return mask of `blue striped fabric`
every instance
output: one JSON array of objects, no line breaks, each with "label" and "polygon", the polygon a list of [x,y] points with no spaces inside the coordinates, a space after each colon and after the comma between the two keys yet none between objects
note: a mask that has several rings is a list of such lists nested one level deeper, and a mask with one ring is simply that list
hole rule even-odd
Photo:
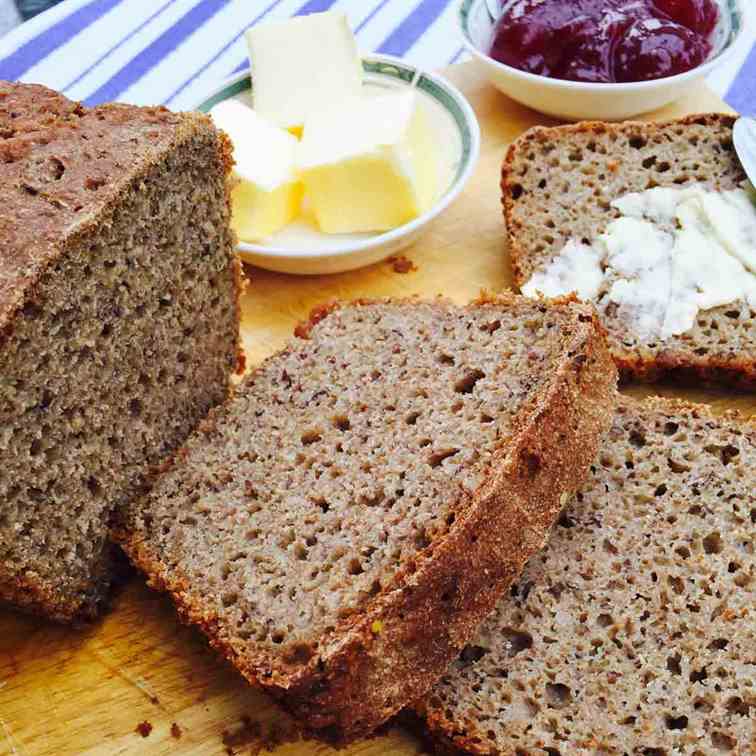
[{"label": "blue striped fabric", "polygon": [[116,100],[127,89],[163,60],[167,54],[183,43],[195,30],[222,9],[231,0],[201,0],[180,19],[180,20],[142,50],[130,61],[129,65],[121,69],[84,100],[89,105]]},{"label": "blue striped fabric", "polygon": [[383,8],[390,0],[381,0],[359,24],[355,28],[355,34],[359,35],[366,25],[370,23],[377,13],[379,13]]},{"label": "blue striped fabric", "polygon": [[[222,46],[219,51],[215,53],[209,61],[196,72],[167,98],[167,103],[171,103],[176,97],[184,91],[196,80],[199,75],[237,43],[243,34],[244,29],[234,34],[233,38]],[[262,20],[280,4],[281,0],[275,0],[270,4],[259,15],[254,18],[250,26]],[[248,62],[246,58],[234,69],[234,74],[248,66]]]},{"label": "blue striped fabric", "polygon": [[756,115],[756,44],[751,50],[743,65],[736,76],[726,96],[728,103],[740,113]]},{"label": "blue striped fabric", "polygon": [[379,52],[397,56],[404,56],[442,12],[449,3],[449,0],[424,0],[410,13],[408,14],[386,39],[379,48]]},{"label": "blue striped fabric", "polygon": [[307,15],[311,13],[323,12],[329,10],[334,4],[334,0],[309,0],[298,10],[296,15]]},{"label": "blue striped fabric", "polygon": [[21,78],[27,71],[46,57],[53,51],[64,45],[73,37],[89,26],[95,20],[123,0],[93,0],[86,5],[78,8],[3,58],[0,64],[0,78],[7,80],[16,80]]},{"label": "blue striped fabric", "polygon": [[143,22],[123,36],[117,43],[107,50],[81,72],[67,85],[61,90],[64,92],[73,87],[95,68],[107,58],[114,53],[149,24],[171,5],[176,1],[174,0],[168,0],[168,2],[161,6]]},{"label": "blue striped fabric", "polygon": [[[176,108],[191,108],[220,80],[247,65],[243,31],[257,22],[337,8],[345,10],[362,48],[401,56],[425,68],[441,67],[467,58],[456,29],[457,0],[149,0],[67,0],[0,39],[0,78],[45,83],[89,104],[116,99],[140,104],[164,103]],[[733,63],[709,82],[738,110],[756,113],[756,35],[751,24],[751,40]]]}]

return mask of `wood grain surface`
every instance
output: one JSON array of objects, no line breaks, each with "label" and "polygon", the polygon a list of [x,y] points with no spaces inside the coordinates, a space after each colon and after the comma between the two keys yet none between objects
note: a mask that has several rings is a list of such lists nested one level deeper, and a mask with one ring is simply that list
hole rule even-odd
[{"label": "wood grain surface", "polygon": [[[292,725],[265,696],[248,687],[227,663],[217,660],[198,633],[179,624],[168,600],[146,589],[135,576],[113,598],[112,611],[94,625],[81,629],[61,628],[0,609],[0,755],[66,756],[70,754],[177,754],[182,755],[257,754],[265,742],[285,741],[275,749],[276,756],[303,756],[331,753],[331,749],[313,742],[291,742]],[[399,274],[388,261],[358,272],[326,277],[298,278],[247,268],[250,284],[244,299],[243,340],[251,367],[283,345],[297,322],[315,305],[329,299],[362,296],[445,295],[462,304],[483,290],[498,291],[511,284],[500,209],[499,169],[507,145],[525,129],[548,120],[505,98],[486,83],[469,63],[450,70],[447,75],[467,94],[481,122],[483,141],[480,165],[465,193],[406,254],[418,270]],[[397,727],[344,751],[347,756],[421,753],[421,745],[410,735]],[[633,395],[656,393],[710,402],[718,409],[735,408],[748,413],[756,412],[756,398],[709,391],[679,391],[675,387],[631,388]],[[709,90],[702,89],[652,117],[657,118],[726,108]]]}]

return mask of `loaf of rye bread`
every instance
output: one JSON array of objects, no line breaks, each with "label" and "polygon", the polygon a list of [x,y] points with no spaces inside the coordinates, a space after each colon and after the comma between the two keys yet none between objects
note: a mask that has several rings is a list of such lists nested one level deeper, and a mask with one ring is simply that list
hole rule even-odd
[{"label": "loaf of rye bread", "polygon": [[111,105],[88,109],[44,87],[0,82],[0,525],[0,600],[63,621],[96,613],[109,584],[111,555],[106,536],[110,514],[139,490],[149,469],[180,444],[210,408],[227,397],[230,373],[238,366],[239,268],[234,258],[226,180],[231,164],[229,144],[206,117],[196,114],[174,114],[164,109]]},{"label": "loaf of rye bread", "polygon": [[[514,281],[520,287],[559,254],[569,239],[593,242],[620,213],[609,203],[622,195],[655,187],[681,187],[697,184],[711,190],[731,190],[739,187],[746,177],[733,147],[733,115],[707,114],[667,122],[606,124],[591,122],[559,127],[531,129],[511,145],[503,167],[502,184],[503,201]],[[684,378],[728,383],[751,389],[756,386],[756,314],[745,300],[700,312],[691,331],[654,343],[642,342],[616,310],[601,307],[601,317],[609,335],[610,347],[623,376],[652,381],[667,374]]]},{"label": "loaf of rye bread", "polygon": [[508,295],[461,308],[440,300],[365,302],[322,309],[297,333],[300,337],[253,372],[226,406],[213,412],[183,448],[147,498],[131,509],[118,537],[132,561],[148,575],[151,586],[170,592],[186,621],[197,624],[247,679],[271,693],[317,736],[340,744],[368,733],[431,686],[521,570],[526,559],[542,547],[562,507],[582,482],[614,411],[616,373],[593,309],[568,299],[547,305]]},{"label": "loaf of rye bread", "polygon": [[518,582],[418,709],[440,753],[572,756],[576,754],[663,755],[754,754],[756,737],[756,425],[734,417],[716,418],[704,407],[657,399],[640,404],[623,399],[588,484],[564,512],[544,552],[532,558]]}]

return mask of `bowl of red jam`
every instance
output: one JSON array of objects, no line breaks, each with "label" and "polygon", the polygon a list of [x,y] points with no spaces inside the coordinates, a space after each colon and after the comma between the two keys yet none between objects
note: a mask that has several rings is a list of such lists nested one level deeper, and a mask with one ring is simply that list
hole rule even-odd
[{"label": "bowl of red jam", "polygon": [[598,119],[621,120],[660,108],[685,94],[733,53],[744,27],[743,0],[500,0],[498,17],[495,21],[485,0],[462,0],[459,17],[465,44],[496,87],[517,101],[539,111],[566,120]]}]

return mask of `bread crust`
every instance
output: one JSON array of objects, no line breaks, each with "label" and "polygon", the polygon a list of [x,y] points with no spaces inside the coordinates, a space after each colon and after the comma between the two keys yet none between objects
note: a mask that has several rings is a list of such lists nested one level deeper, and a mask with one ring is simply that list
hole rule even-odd
[{"label": "bread crust", "polygon": [[[92,591],[81,601],[61,602],[59,596],[54,591],[31,575],[25,576],[10,574],[0,571],[1,600],[0,605],[4,604],[27,613],[41,616],[52,621],[62,623],[91,620],[98,616],[100,605],[106,596],[99,590]],[[95,581],[97,589],[106,586],[107,580]]]},{"label": "bread crust", "polygon": [[427,711],[422,700],[402,711],[398,718],[400,722],[422,741],[428,753],[438,756],[494,756],[489,750],[481,749],[480,743],[475,742],[473,738],[455,730],[449,726],[446,720],[436,717],[434,712]]},{"label": "bread crust", "polygon": [[[319,738],[341,745],[370,733],[407,703],[423,694],[436,680],[519,573],[529,556],[544,546],[550,528],[565,503],[583,482],[603,436],[611,422],[616,394],[616,371],[607,349],[604,332],[593,308],[568,298],[557,303],[568,311],[558,367],[548,384],[517,416],[512,435],[495,455],[492,470],[450,530],[398,571],[392,582],[358,612],[339,622],[330,639],[313,658],[299,665],[277,663],[231,644],[224,636],[221,619],[191,600],[186,579],[168,574],[139,536],[119,531],[118,538],[134,563],[147,574],[151,586],[171,593],[184,620],[200,626],[215,647],[251,682],[262,686]],[[509,305],[521,299],[511,294],[477,301],[472,307]],[[306,338],[315,323],[342,305],[332,304],[313,312],[313,323],[296,331]],[[220,408],[206,420],[207,426],[223,415]]]},{"label": "bread crust", "polygon": [[[591,135],[598,136],[624,134],[647,139],[656,134],[691,126],[731,131],[737,116],[723,113],[708,113],[662,122],[626,122],[619,124],[589,121],[565,126],[532,128],[509,146],[502,168],[500,188],[514,283],[518,288],[525,284],[534,271],[539,259],[523,242],[519,232],[520,222],[514,216],[516,201],[513,197],[513,189],[520,181],[515,172],[516,157],[532,144],[559,142],[569,142],[571,137]],[[664,379],[697,384],[725,384],[746,390],[756,389],[756,360],[740,353],[726,354],[697,354],[694,343],[688,348],[672,345],[656,352],[627,348],[620,339],[610,336],[610,347],[623,381],[655,382]],[[622,170],[618,162],[615,170]]]},{"label": "bread crust", "polygon": [[[14,316],[34,295],[38,283],[47,269],[65,253],[67,245],[76,243],[103,221],[107,222],[108,209],[124,195],[134,190],[147,172],[159,164],[167,152],[178,147],[202,129],[218,133],[218,159],[228,175],[234,163],[232,145],[225,134],[216,130],[210,118],[202,113],[175,113],[162,106],[138,107],[114,103],[88,108],[43,85],[14,83],[0,80],[0,177],[3,187],[3,202],[0,206],[0,225],[4,246],[0,261],[0,347],[12,330]],[[117,126],[117,138],[113,136],[108,150],[88,150],[86,140],[107,126]],[[39,165],[48,166],[38,174],[27,165],[27,157],[33,152]],[[237,258],[233,262],[236,281],[241,283],[241,266]],[[53,182],[44,170],[58,171],[61,175]],[[243,367],[243,355],[239,344],[237,363]]]}]

